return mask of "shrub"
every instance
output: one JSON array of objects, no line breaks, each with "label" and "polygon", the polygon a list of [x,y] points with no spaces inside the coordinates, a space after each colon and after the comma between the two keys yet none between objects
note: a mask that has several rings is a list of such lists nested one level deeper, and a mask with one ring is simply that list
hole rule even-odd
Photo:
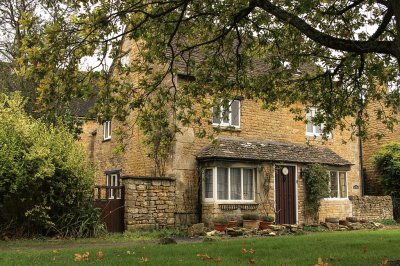
[{"label": "shrub", "polygon": [[94,180],[94,171],[88,165],[84,150],[76,144],[71,134],[61,127],[49,126],[39,120],[35,120],[23,112],[23,99],[17,94],[9,96],[0,94],[0,210],[0,231],[15,232],[25,235],[55,235],[80,237],[85,236],[92,236],[103,228],[100,222],[99,214],[93,207],[91,199]]},{"label": "shrub", "polygon": [[254,213],[245,213],[247,214],[243,214],[242,218],[244,219],[242,220],[257,220],[259,219],[259,215]]},{"label": "shrub", "polygon": [[393,142],[383,146],[373,158],[373,161],[376,169],[380,174],[380,182],[383,186],[388,194],[391,194],[396,196],[400,196],[400,143]]},{"label": "shrub", "polygon": [[217,217],[213,219],[213,223],[217,224],[221,224],[225,225],[229,223],[228,219],[226,217],[222,216],[218,217]]},{"label": "shrub", "polygon": [[273,216],[265,215],[266,216],[261,216],[261,220],[265,222],[273,222],[274,221],[274,217]]},{"label": "shrub", "polygon": [[328,196],[329,196],[329,173],[325,167],[319,164],[312,164],[307,170],[305,174],[305,188],[306,192],[305,203],[305,210],[306,214],[311,215],[315,219],[317,219],[318,214],[320,206],[320,200]]}]

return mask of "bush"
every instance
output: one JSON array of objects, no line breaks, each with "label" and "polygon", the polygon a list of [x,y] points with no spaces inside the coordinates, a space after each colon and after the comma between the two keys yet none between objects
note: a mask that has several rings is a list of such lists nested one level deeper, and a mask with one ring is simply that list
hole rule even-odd
[{"label": "bush", "polygon": [[273,222],[274,221],[274,217],[273,216],[265,215],[266,216],[262,216],[261,219],[262,221],[267,222]]},{"label": "bush", "polygon": [[391,194],[395,196],[400,196],[400,143],[393,142],[383,146],[373,158],[373,161],[376,169],[380,174],[380,182],[383,186],[388,194]]},{"label": "bush", "polygon": [[226,217],[222,216],[218,217],[217,217],[213,219],[213,223],[218,224],[220,224],[225,225],[229,223],[228,219]]},{"label": "bush", "polygon": [[88,165],[84,150],[75,143],[72,135],[63,128],[48,125],[27,115],[23,110],[23,99],[17,94],[9,96],[0,94],[0,210],[0,231],[12,233],[18,232],[26,236],[38,234],[45,235],[55,235],[79,237],[92,236],[103,229],[99,218],[99,214],[93,207],[91,198],[94,181],[94,171]]},{"label": "bush", "polygon": [[259,219],[259,215],[254,213],[245,213],[247,214],[243,214],[242,218],[244,219],[242,220],[257,220]]}]

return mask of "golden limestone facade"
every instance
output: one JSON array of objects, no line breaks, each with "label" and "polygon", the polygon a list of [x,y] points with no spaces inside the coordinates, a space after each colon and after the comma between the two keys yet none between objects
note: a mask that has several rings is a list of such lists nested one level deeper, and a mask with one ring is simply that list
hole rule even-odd
[{"label": "golden limestone facade", "polygon": [[[206,131],[210,132],[219,126],[222,130],[215,134],[215,141],[196,137],[194,126],[183,127],[176,137],[166,163],[166,168],[164,177],[155,177],[155,163],[148,155],[149,150],[144,143],[144,135],[135,123],[136,116],[133,112],[124,123],[114,120],[104,124],[86,123],[82,137],[86,144],[89,156],[98,169],[98,184],[125,185],[125,224],[128,229],[164,227],[204,222],[209,225],[214,217],[221,215],[240,220],[243,213],[254,213],[274,216],[279,223],[301,223],[314,222],[304,214],[305,185],[304,174],[308,166],[314,163],[324,164],[330,171],[330,198],[323,199],[318,217],[321,221],[328,217],[344,218],[354,216],[352,198],[361,196],[360,157],[358,141],[349,131],[334,130],[328,140],[323,140],[319,133],[319,125],[306,125],[304,121],[295,121],[288,108],[281,108],[276,111],[268,111],[262,108],[261,102],[239,97],[231,106],[229,119],[214,117],[211,109]],[[176,83],[186,82],[178,78]],[[130,57],[135,56],[133,47]],[[118,181],[113,180],[114,176],[118,176]]]}]

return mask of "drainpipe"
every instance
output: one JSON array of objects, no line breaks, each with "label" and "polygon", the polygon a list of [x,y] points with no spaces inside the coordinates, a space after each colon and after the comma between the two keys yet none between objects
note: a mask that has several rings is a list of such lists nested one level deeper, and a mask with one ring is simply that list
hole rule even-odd
[{"label": "drainpipe", "polygon": [[359,159],[360,171],[361,189],[361,196],[364,196],[365,194],[365,184],[363,166],[363,142],[361,134],[362,129],[361,127],[362,115],[363,113],[361,108],[358,113],[359,122],[358,129],[359,148]]}]

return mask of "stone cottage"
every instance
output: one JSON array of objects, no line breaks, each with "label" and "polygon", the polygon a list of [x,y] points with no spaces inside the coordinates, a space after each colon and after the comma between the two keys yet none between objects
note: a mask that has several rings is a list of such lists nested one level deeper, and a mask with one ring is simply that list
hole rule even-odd
[{"label": "stone cottage", "polygon": [[[217,126],[220,130],[214,141],[196,137],[194,126],[181,127],[182,134],[177,134],[169,157],[166,163],[166,173],[164,177],[154,177],[154,163],[147,155],[147,148],[143,142],[143,133],[136,127],[130,128],[117,121],[106,121],[101,125],[87,123],[82,137],[87,146],[88,152],[92,161],[99,166],[98,183],[112,186],[125,185],[125,224],[127,229],[165,227],[193,224],[201,221],[211,225],[213,217],[222,216],[239,219],[245,213],[269,214],[275,216],[276,222],[284,224],[295,224],[307,222],[307,218],[304,213],[304,174],[309,165],[317,163],[325,165],[330,172],[329,187],[330,198],[323,199],[318,219],[323,220],[327,217],[343,218],[354,215],[354,199],[361,197],[360,152],[358,139],[351,138],[351,132],[347,131],[334,130],[326,141],[322,139],[321,125],[294,120],[288,108],[282,108],[276,111],[267,111],[261,107],[261,103],[241,97],[230,99],[230,108],[220,113],[229,112],[228,118],[216,115],[210,109],[209,130]],[[123,152],[117,152],[121,130],[127,132],[123,140],[125,147]],[[187,75],[184,70],[177,77],[176,83],[187,82]],[[316,112],[316,108],[311,108],[306,117],[311,118]],[[134,121],[136,115],[132,113],[127,121]]]}]

